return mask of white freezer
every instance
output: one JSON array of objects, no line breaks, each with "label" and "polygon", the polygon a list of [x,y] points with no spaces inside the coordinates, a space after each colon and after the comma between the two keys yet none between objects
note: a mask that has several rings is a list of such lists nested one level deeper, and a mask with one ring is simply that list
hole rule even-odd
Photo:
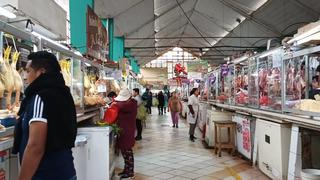
[{"label": "white freezer", "polygon": [[291,127],[286,124],[281,124],[264,120],[257,119],[256,124],[256,133],[258,140],[258,159],[259,169],[272,179],[283,180],[287,179],[288,166],[289,156],[289,151],[291,135]]},{"label": "white freezer", "polygon": [[115,156],[114,152],[115,140],[114,136],[110,127],[85,127],[83,128],[78,128],[78,133],[74,148],[73,149],[74,162],[78,180],[87,180],[91,179],[98,180],[106,180],[111,179],[114,173],[115,163]]}]

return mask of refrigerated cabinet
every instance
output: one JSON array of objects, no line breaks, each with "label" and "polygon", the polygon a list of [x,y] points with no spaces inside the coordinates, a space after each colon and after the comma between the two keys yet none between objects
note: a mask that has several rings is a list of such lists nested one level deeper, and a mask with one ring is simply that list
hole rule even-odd
[{"label": "refrigerated cabinet", "polygon": [[259,106],[259,93],[258,76],[258,58],[257,56],[253,56],[249,58],[249,69],[248,86],[248,94],[249,107],[256,108],[260,107]]},{"label": "refrigerated cabinet", "polygon": [[277,111],[281,112],[282,108],[281,83],[281,75],[282,71],[281,67],[282,63],[282,48],[277,48],[265,52],[258,56],[258,75],[259,97],[259,104],[260,108],[268,110]]},{"label": "refrigerated cabinet", "polygon": [[228,104],[233,105],[234,103],[234,65],[223,64],[220,68],[219,81],[219,85],[218,96],[217,98],[219,102]]},{"label": "refrigerated cabinet", "polygon": [[209,72],[208,79],[208,101],[215,101],[218,95],[218,84],[219,72],[220,71],[216,70],[214,71],[210,73]]},{"label": "refrigerated cabinet", "polygon": [[235,89],[235,105],[239,105],[242,106],[247,105],[249,104],[248,89],[248,80],[249,70],[248,61],[243,61],[243,62],[236,64],[235,65],[235,83],[234,81]]},{"label": "refrigerated cabinet", "polygon": [[291,135],[291,126],[288,124],[283,124],[272,122],[265,120],[261,119],[257,119],[256,124],[257,150],[258,148],[258,159],[259,169],[268,176],[272,179],[285,180],[287,179],[288,169],[289,155],[289,151]]},{"label": "refrigerated cabinet", "polygon": [[319,54],[320,50],[320,46],[316,46],[291,53],[287,53],[284,57],[283,64],[284,71],[283,76],[284,79],[282,87],[283,88],[284,106],[284,112],[292,113],[300,115],[311,116],[319,118],[320,116],[320,58]]},{"label": "refrigerated cabinet", "polygon": [[114,174],[115,162],[115,135],[114,135],[111,127],[83,127],[78,129],[78,133],[75,144],[75,147],[72,149],[74,158],[74,162],[78,180],[84,180],[93,179],[102,180],[111,179]]}]

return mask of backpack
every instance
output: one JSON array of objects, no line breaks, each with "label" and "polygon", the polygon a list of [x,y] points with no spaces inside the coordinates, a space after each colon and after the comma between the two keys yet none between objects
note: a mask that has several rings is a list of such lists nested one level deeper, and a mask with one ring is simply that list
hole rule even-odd
[{"label": "backpack", "polygon": [[179,99],[172,99],[171,102],[171,111],[174,112],[180,112],[181,108],[180,106],[180,102]]},{"label": "backpack", "polygon": [[141,103],[138,107],[137,113],[137,117],[136,118],[140,120],[146,120],[147,115],[147,111],[145,106],[143,102],[142,105]]}]

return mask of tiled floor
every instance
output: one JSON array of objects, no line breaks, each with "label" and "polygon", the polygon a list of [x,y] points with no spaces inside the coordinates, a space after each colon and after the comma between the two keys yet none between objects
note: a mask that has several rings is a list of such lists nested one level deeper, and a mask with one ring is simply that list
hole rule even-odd
[{"label": "tiled floor", "polygon": [[[147,122],[147,128],[144,129],[143,134],[143,140],[137,142],[134,148],[135,168],[135,180],[158,180],[162,179],[179,180],[197,179],[200,180],[212,180],[221,179],[230,180],[234,179],[251,180],[267,180],[269,179],[257,169],[252,167],[248,162],[237,157],[233,157],[226,153],[222,153],[222,157],[217,157],[212,149],[206,149],[203,144],[201,139],[199,138],[194,142],[189,141],[188,136],[188,126],[185,120],[180,120],[179,128],[171,128],[171,119],[169,115],[159,116],[155,114],[156,110],[154,109],[154,114],[150,116]],[[120,156],[117,163],[116,174],[122,170],[123,166],[123,158]],[[116,175],[113,179],[116,180],[120,178]],[[197,132],[198,136],[196,137],[201,137],[200,132]]]}]

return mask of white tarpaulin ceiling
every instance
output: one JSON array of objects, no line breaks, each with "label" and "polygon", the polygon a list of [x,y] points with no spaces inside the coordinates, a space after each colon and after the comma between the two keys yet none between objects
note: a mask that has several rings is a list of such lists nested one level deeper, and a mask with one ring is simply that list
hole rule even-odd
[{"label": "white tarpaulin ceiling", "polygon": [[320,5],[319,0],[310,0],[306,1],[300,0],[120,0],[95,0],[95,10],[100,17],[105,18],[114,18],[116,29],[115,35],[124,35],[126,39],[125,46],[131,49],[132,53],[138,60],[139,64],[144,64],[154,59],[167,51],[171,48],[177,46],[188,49],[192,53],[196,55],[205,54],[201,57],[212,62],[219,61],[223,58],[250,49],[256,49],[265,45],[268,39],[273,39],[279,43],[283,37],[294,34],[297,28],[309,22],[318,20],[320,16]]}]

